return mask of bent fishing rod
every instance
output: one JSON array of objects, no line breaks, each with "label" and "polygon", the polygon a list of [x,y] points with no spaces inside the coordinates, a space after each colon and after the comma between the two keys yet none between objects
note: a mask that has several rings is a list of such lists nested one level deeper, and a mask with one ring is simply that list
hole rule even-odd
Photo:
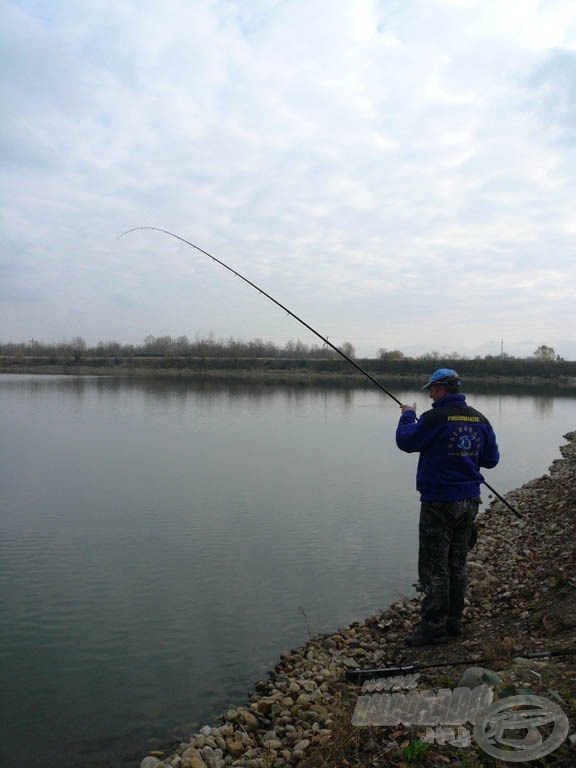
[{"label": "bent fishing rod", "polygon": [[217,263],[252,287],[279,307],[309,330],[353,366],[390,397],[399,405],[402,405],[400,401],[376,379],[372,375],[345,353],[288,308],[256,284],[222,261],[203,249],[191,242],[173,233],[161,228],[144,226],[130,229],[120,235],[119,239],[132,232],[139,230],[152,230],[161,232],[170,236],[190,246],[208,257],[213,261]]},{"label": "bent fishing rod", "polygon": [[[320,339],[325,344],[333,350],[367,378],[401,407],[402,402],[365,369],[349,356],[301,318],[259,286],[221,260],[192,242],[172,232],[162,228],[149,226],[138,226],[130,229],[119,235],[117,239],[136,231],[144,230],[161,232],[189,246],[203,254],[239,278],[275,304]],[[493,488],[483,479],[484,485],[518,517],[523,516],[513,507]]]}]

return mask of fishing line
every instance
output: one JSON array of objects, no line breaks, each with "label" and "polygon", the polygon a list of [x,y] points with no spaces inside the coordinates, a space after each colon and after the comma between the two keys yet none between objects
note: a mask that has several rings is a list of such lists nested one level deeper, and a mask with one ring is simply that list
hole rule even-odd
[{"label": "fishing line", "polygon": [[[129,229],[118,236],[117,240],[132,232],[143,230],[157,231],[167,235],[195,249],[226,269],[252,287],[279,307],[320,339],[328,346],[355,368],[392,399],[401,406],[401,401],[386,388],[381,383],[359,364],[301,318],[259,286],[218,258],[195,244],[176,234],[162,228],[149,226],[141,226]],[[518,517],[523,516],[516,510],[493,488],[483,479],[484,485]]]}]

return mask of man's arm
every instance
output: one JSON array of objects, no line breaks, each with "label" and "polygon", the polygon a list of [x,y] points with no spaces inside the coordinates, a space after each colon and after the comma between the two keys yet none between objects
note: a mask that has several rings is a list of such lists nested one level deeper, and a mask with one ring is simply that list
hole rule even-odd
[{"label": "man's arm", "polygon": [[400,406],[402,413],[396,431],[396,445],[402,450],[409,453],[421,451],[427,444],[429,440],[429,431],[422,420],[418,420],[416,413],[416,402],[412,405],[406,405],[404,404]]},{"label": "man's arm", "polygon": [[486,439],[480,458],[480,466],[489,469],[494,467],[498,464],[500,457],[499,451],[494,431],[490,423],[486,422]]}]

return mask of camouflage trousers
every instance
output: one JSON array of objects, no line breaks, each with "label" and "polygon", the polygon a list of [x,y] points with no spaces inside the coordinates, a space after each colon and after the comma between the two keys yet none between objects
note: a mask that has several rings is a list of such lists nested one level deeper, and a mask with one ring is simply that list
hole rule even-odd
[{"label": "camouflage trousers", "polygon": [[426,501],[421,503],[419,530],[419,550],[418,567],[420,584],[424,594],[421,609],[421,629],[423,633],[438,634],[444,633],[447,627],[455,628],[460,626],[466,589],[466,560],[468,552],[475,542],[475,528],[474,523],[481,499],[476,497],[450,502],[434,502]]}]

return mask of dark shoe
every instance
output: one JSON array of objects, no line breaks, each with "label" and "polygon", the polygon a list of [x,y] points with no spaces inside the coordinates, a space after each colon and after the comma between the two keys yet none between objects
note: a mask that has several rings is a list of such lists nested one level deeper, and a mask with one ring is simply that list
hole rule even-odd
[{"label": "dark shoe", "polygon": [[417,647],[429,645],[440,645],[449,643],[452,639],[446,634],[435,634],[425,633],[418,631],[413,634],[406,637],[405,640],[405,644],[410,647]]},{"label": "dark shoe", "polygon": [[462,628],[460,624],[453,624],[447,623],[446,630],[447,634],[451,637],[457,637],[461,636],[463,632]]}]

